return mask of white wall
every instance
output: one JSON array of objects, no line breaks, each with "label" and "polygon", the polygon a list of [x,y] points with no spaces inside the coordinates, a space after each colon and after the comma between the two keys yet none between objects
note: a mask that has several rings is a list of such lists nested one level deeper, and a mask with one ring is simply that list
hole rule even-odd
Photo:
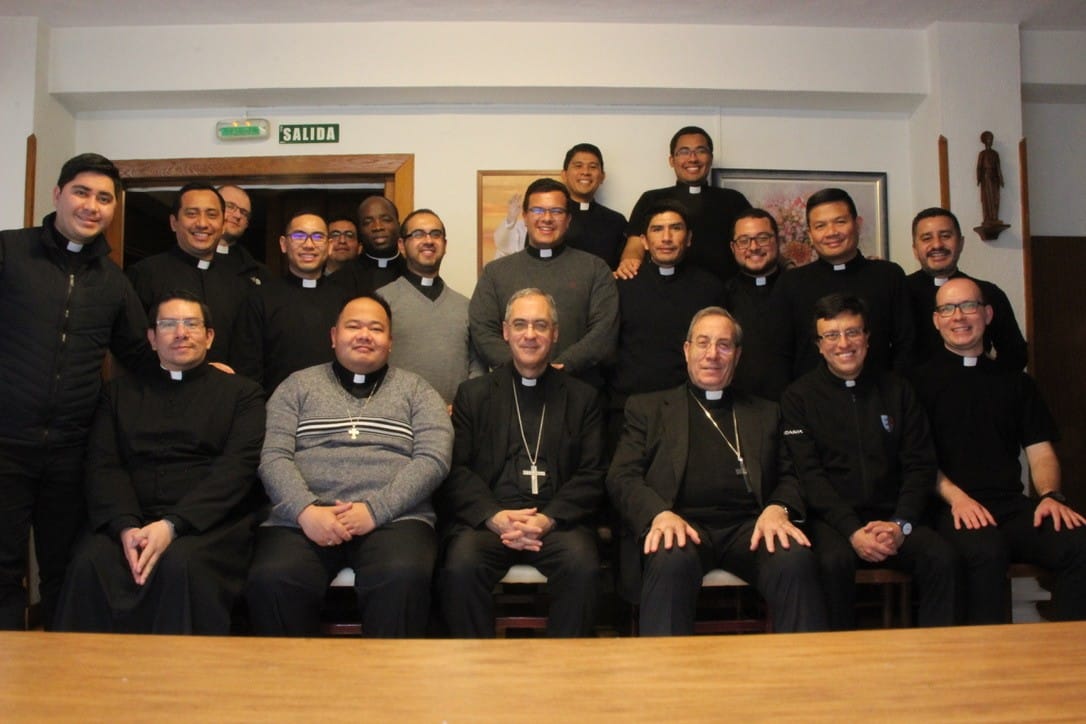
[{"label": "white wall", "polygon": [[0,104],[0,167],[3,179],[0,195],[0,228],[18,228],[23,225],[25,160],[26,156],[26,137],[33,132],[35,77],[35,58],[38,21],[32,18],[18,18],[0,17],[0,96],[3,100]]},{"label": "white wall", "polygon": [[1031,103],[1024,106],[1023,115],[1028,152],[1031,234],[1036,235],[1086,235],[1086,116],[1086,105],[1036,104]]}]

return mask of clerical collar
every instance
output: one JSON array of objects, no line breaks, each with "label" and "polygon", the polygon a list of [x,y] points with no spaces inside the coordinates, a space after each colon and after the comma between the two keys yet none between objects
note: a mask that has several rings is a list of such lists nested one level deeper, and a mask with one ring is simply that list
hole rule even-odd
[{"label": "clerical collar", "polygon": [[659,274],[666,277],[674,276],[676,272],[676,266],[665,267],[657,265],[657,269]]},{"label": "clerical collar", "polygon": [[708,409],[719,409],[730,405],[732,401],[732,393],[729,387],[722,390],[705,390],[697,386],[692,383],[688,383],[687,387],[696,399]]},{"label": "clerical collar", "polygon": [[542,249],[537,248],[530,243],[525,245],[525,251],[534,258],[541,259],[551,259],[555,258],[563,252],[565,248],[564,242],[555,246]]},{"label": "clerical collar", "polygon": [[845,388],[854,388],[856,385],[856,379],[846,379],[843,380]]},{"label": "clerical collar", "polygon": [[589,211],[591,207],[591,202],[585,202],[581,201],[583,202],[578,202],[578,207],[580,211]]},{"label": "clerical collar", "polygon": [[962,363],[963,367],[976,367],[979,361],[977,356],[962,356]]},{"label": "clerical collar", "polygon": [[285,274],[284,279],[293,286],[308,289],[313,289],[318,287],[321,282],[321,278],[315,279],[310,279],[299,276],[289,270]]},{"label": "clerical collar", "polygon": [[864,264],[864,258],[862,254],[857,252],[855,256],[849,260],[842,263],[832,263],[819,258],[819,262],[829,267],[835,272],[845,271],[859,265]]},{"label": "clerical collar", "polygon": [[230,252],[230,245],[224,242],[220,242],[216,248],[216,253],[219,254],[228,255]]},{"label": "clerical collar", "polygon": [[209,368],[205,361],[194,367],[184,371],[178,370],[169,370],[160,365],[160,373],[164,379],[174,382],[179,382],[193,379],[202,375]]},{"label": "clerical collar", "polygon": [[405,269],[402,276],[417,290],[432,301],[435,301],[440,295],[444,288],[444,283],[439,276],[431,277],[423,277],[410,271]]},{"label": "clerical collar", "polygon": [[704,182],[700,182],[697,184],[688,184],[681,182],[677,182],[676,185],[679,188],[684,188],[688,194],[694,195],[701,194],[703,190],[708,184]]},{"label": "clerical collar", "polygon": [[386,268],[400,256],[398,250],[392,257],[377,257],[367,253],[365,255],[376,263],[379,268]]},{"label": "clerical collar", "polygon": [[79,253],[84,247],[84,245],[68,240],[66,246],[66,250],[73,253]]},{"label": "clerical collar", "polygon": [[371,390],[383,380],[389,369],[387,364],[374,372],[362,374],[352,372],[340,364],[338,360],[334,360],[332,364],[333,370],[338,380],[345,390],[353,396],[358,397],[367,396]]},{"label": "clerical collar", "polygon": [[211,261],[194,256],[183,249],[179,245],[174,245],[170,250],[177,258],[187,265],[200,270],[207,270],[211,265]]},{"label": "clerical collar", "polygon": [[528,378],[521,375],[514,365],[510,363],[511,373],[515,382],[522,388],[538,388],[545,384],[551,369],[550,364],[545,368],[541,374],[534,378]]},{"label": "clerical collar", "polygon": [[948,280],[949,282],[949,277],[936,276],[932,278],[933,280],[934,286],[939,287],[943,286]]},{"label": "clerical collar", "polygon": [[866,370],[861,370],[859,374],[855,379],[847,380],[838,376],[831,371],[827,363],[823,362],[821,366],[821,372],[824,377],[829,380],[832,385],[849,390],[860,388],[867,389],[867,375]]},{"label": "clerical collar", "polygon": [[776,277],[780,272],[780,267],[778,266],[768,273],[760,275],[751,274],[742,269],[739,277],[751,285],[757,287],[764,287],[769,285],[772,279]]}]

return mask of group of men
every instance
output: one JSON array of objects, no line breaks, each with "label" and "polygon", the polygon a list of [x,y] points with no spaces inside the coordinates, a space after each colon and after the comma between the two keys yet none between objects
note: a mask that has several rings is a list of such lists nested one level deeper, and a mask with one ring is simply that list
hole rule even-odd
[{"label": "group of men", "polygon": [[[103,157],[86,153],[65,163],[53,195],[57,210],[35,229],[0,232],[0,304],[21,329],[0,347],[11,412],[0,425],[1,626],[20,628],[29,528],[34,527],[45,622],[59,629],[227,634],[243,597],[251,631],[266,635],[314,635],[328,584],[344,566],[353,568],[363,631],[370,636],[420,636],[432,629],[431,595],[449,634],[466,637],[494,635],[492,589],[512,564],[528,563],[547,576],[550,636],[591,635],[601,594],[596,526],[609,497],[618,530],[620,590],[638,608],[642,634],[691,634],[702,575],[716,567],[735,572],[765,596],[779,632],[852,628],[856,568],[882,565],[911,572],[920,595],[920,625],[1004,621],[1008,562],[1035,562],[1057,573],[1055,615],[1086,619],[1086,520],[1061,496],[1054,424],[1024,367],[1026,346],[1004,293],[958,270],[963,241],[958,221],[947,209],[926,209],[913,221],[913,250],[922,269],[909,277],[894,263],[861,256],[856,205],[840,188],[810,196],[806,219],[817,262],[785,271],[775,219],[735,192],[708,184],[714,144],[701,128],[684,127],[672,137],[668,156],[677,184],[643,194],[627,222],[593,198],[604,179],[602,152],[582,143],[567,152],[562,179],[532,181],[520,202],[524,247],[485,266],[470,300],[445,285],[439,271],[449,243],[440,217],[428,208],[401,215],[388,198],[366,197],[352,220],[301,210],[288,216],[279,240],[287,269],[275,277],[239,245],[253,208],[242,188],[191,182],[179,191],[169,219],[178,246],[121,272],[108,258],[107,229],[120,191],[120,173]],[[125,369],[99,392],[99,368],[108,349]],[[1038,503],[1024,495],[1017,454],[1025,450]]]}]

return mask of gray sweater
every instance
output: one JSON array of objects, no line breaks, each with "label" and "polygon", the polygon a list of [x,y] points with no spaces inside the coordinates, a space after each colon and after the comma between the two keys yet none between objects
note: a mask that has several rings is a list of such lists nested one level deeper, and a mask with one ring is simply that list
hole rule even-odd
[{"label": "gray sweater", "polygon": [[[274,507],[266,525],[298,527],[297,518],[305,507],[314,503],[331,504],[338,500],[367,503],[377,526],[401,519],[418,519],[433,525],[435,518],[430,496],[449,472],[453,431],[443,400],[427,382],[411,372],[390,367],[371,399],[356,399],[343,388],[329,363],[295,372],[279,386],[267,404],[267,429],[258,472]],[[354,440],[350,433],[353,427],[359,434]]]}]

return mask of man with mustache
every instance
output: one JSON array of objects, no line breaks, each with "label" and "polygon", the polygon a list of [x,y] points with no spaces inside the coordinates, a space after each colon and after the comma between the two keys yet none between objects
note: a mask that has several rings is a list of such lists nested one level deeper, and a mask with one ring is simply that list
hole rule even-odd
[{"label": "man with mustache", "polygon": [[987,281],[974,279],[959,269],[958,262],[964,247],[964,240],[957,217],[947,209],[932,207],[919,212],[912,221],[913,253],[922,268],[907,277],[916,329],[915,357],[918,364],[928,360],[942,349],[943,342],[936,328],[930,323],[938,290],[950,279],[962,278],[971,279],[980,287],[984,299],[993,310],[992,322],[986,328],[984,353],[1001,368],[1010,371],[1021,371],[1027,363],[1027,343],[1021,332],[1006,294],[996,285]]},{"label": "man with mustache", "polygon": [[325,274],[330,275],[349,263],[355,262],[361,252],[361,247],[358,234],[357,222],[349,216],[337,216],[329,219],[328,223],[330,246],[329,256],[325,266]]}]

